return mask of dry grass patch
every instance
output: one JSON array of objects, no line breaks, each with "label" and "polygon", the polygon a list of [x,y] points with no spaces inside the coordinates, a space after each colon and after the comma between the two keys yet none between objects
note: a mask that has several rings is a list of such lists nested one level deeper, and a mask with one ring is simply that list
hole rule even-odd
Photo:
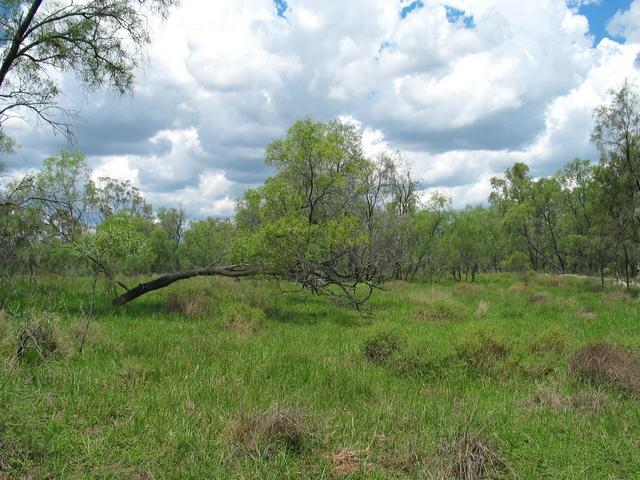
[{"label": "dry grass patch", "polygon": [[617,302],[632,299],[631,295],[625,290],[621,289],[617,289],[615,290],[605,291],[601,294],[604,300],[610,302]]},{"label": "dry grass patch", "polygon": [[606,393],[600,390],[583,390],[573,395],[565,396],[556,391],[540,388],[528,399],[523,401],[522,405],[528,408],[542,408],[560,412],[580,410],[592,413],[597,413],[612,406],[612,401]]},{"label": "dry grass patch", "polygon": [[570,375],[583,382],[599,384],[608,384],[633,395],[640,396],[640,358],[623,346],[602,342],[600,343],[590,344],[574,352],[567,365],[567,370]]},{"label": "dry grass patch", "polygon": [[473,294],[477,292],[478,290],[476,286],[468,283],[457,283],[455,289],[459,292],[467,294]]},{"label": "dry grass patch", "polygon": [[528,291],[528,287],[526,285],[522,284],[513,284],[507,289],[509,292],[516,293],[522,293]]},{"label": "dry grass patch", "polygon": [[545,285],[553,287],[560,287],[564,286],[565,282],[565,279],[561,276],[553,276],[551,277],[546,279],[544,283]]},{"label": "dry grass patch", "polygon": [[165,306],[165,310],[170,313],[177,313],[189,317],[196,317],[203,316],[207,310],[205,300],[202,293],[190,292],[186,293],[176,292],[171,292],[166,296]]},{"label": "dry grass patch", "polygon": [[547,303],[549,299],[549,295],[547,293],[543,292],[537,292],[529,297],[528,302],[532,304],[534,304]]},{"label": "dry grass patch", "polygon": [[443,321],[455,319],[457,316],[451,307],[447,305],[443,304],[434,304],[423,310],[417,312],[412,315],[412,320],[425,321],[441,322]]},{"label": "dry grass patch", "polygon": [[475,313],[477,317],[483,317],[487,315],[489,310],[489,304],[487,301],[481,300],[478,305],[476,309]]},{"label": "dry grass patch", "polygon": [[231,437],[234,444],[239,447],[248,455],[259,458],[271,458],[281,451],[297,454],[303,452],[307,447],[312,436],[308,423],[308,417],[298,409],[286,408],[276,405],[263,412],[248,415],[242,414],[231,423]]},{"label": "dry grass patch", "polygon": [[587,321],[591,321],[596,319],[596,314],[591,306],[583,306],[578,310],[577,314],[576,314],[578,319]]},{"label": "dry grass patch", "polygon": [[331,453],[328,457],[333,474],[337,477],[346,477],[361,469],[368,471],[372,470],[372,466],[363,459],[363,452],[358,451],[351,448],[344,447],[338,449]]},{"label": "dry grass patch", "polygon": [[479,433],[463,429],[453,438],[441,445],[443,455],[446,460],[445,469],[445,478],[464,480],[478,480],[501,475],[506,471],[510,470],[501,452]]}]

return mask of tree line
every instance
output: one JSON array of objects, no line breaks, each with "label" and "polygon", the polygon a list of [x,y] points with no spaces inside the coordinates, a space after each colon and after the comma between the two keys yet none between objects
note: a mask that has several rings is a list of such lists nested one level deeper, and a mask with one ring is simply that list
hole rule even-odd
[{"label": "tree line", "polygon": [[[147,292],[196,275],[263,276],[294,282],[301,288],[359,308],[377,287],[387,280],[436,281],[449,276],[459,281],[474,281],[478,274],[504,270],[586,274],[621,279],[629,288],[640,266],[640,99],[632,85],[627,83],[611,94],[611,102],[596,109],[592,140],[600,152],[599,163],[575,158],[554,175],[535,179],[525,163],[516,163],[501,176],[491,179],[492,191],[486,204],[455,211],[449,198],[437,193],[427,198],[420,197],[420,183],[399,153],[384,153],[371,160],[364,155],[360,133],[352,126],[338,121],[318,122],[308,118],[296,122],[282,139],[276,139],[265,148],[265,160],[276,172],[259,187],[248,190],[238,201],[233,219],[187,220],[184,208],[153,208],[130,182],[104,177],[95,183],[82,153],[65,152],[45,160],[39,172],[4,184],[0,199],[0,270],[5,281],[20,273],[94,274],[108,280],[117,304],[126,303]],[[134,274],[157,274],[153,280],[129,288],[125,279]]]}]

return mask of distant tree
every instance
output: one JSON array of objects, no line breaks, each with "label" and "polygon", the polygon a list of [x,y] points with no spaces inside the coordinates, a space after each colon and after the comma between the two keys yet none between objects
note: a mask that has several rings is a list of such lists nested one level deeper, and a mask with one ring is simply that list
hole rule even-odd
[{"label": "distant tree", "polygon": [[168,261],[167,267],[180,271],[180,264],[179,249],[183,237],[186,224],[186,212],[182,206],[175,208],[169,208],[161,207],[157,213],[159,224],[164,232],[164,237],[168,243],[167,250],[170,254]]},{"label": "distant tree", "polygon": [[134,80],[134,73],[141,48],[149,42],[147,15],[154,12],[164,16],[176,0],[88,0],[84,1],[62,0],[2,0],[0,4],[0,29],[2,36],[2,49],[0,57],[0,149],[9,150],[13,143],[4,129],[5,121],[12,116],[19,116],[49,125],[56,131],[71,135],[70,121],[73,114],[58,103],[60,86],[52,72],[74,72],[88,89],[109,87],[122,94],[131,91]]}]

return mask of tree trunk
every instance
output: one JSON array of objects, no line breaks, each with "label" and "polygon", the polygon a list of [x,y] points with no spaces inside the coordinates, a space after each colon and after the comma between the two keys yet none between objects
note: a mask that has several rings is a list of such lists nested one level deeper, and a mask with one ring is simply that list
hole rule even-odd
[{"label": "tree trunk", "polygon": [[212,276],[217,275],[236,278],[253,275],[257,273],[257,269],[253,268],[240,270],[233,266],[227,267],[208,267],[172,273],[158,277],[148,282],[142,283],[124,293],[113,300],[113,304],[120,306],[125,304],[149,292],[166,287],[178,281],[198,276]]}]

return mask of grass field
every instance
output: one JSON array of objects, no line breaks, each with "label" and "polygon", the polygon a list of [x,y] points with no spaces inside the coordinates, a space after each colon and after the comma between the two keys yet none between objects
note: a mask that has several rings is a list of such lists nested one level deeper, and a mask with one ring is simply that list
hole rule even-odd
[{"label": "grass field", "polygon": [[196,279],[144,296],[122,309],[111,307],[101,287],[82,353],[79,349],[87,318],[79,313],[91,303],[90,279],[42,278],[35,287],[24,286],[0,317],[0,479],[25,478],[258,478],[403,478],[640,479],[640,305],[635,297],[613,286],[599,290],[597,282],[577,278],[537,276],[526,289],[514,275],[484,275],[474,284],[391,284],[372,298],[373,315],[367,318],[317,297],[281,294],[275,282]]}]

